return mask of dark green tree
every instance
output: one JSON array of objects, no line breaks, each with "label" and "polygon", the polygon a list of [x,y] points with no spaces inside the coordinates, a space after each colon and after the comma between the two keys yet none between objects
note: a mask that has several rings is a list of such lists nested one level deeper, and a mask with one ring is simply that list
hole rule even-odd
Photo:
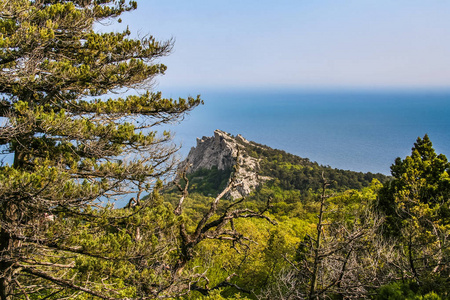
[{"label": "dark green tree", "polygon": [[429,137],[425,135],[423,139],[419,137],[413,147],[411,155],[403,159],[397,157],[395,164],[391,166],[392,180],[384,185],[380,191],[378,208],[386,215],[386,233],[397,238],[398,242],[398,248],[401,259],[398,270],[404,280],[411,280],[420,287],[423,293],[443,291],[450,289],[448,281],[450,260],[450,245],[449,241],[450,235],[450,164],[444,154],[436,154]]},{"label": "dark green tree", "polygon": [[[112,0],[76,0],[72,1],[38,0],[0,0],[0,114],[2,122],[0,129],[0,143],[4,162],[0,167],[0,299],[31,299],[84,298],[88,295],[109,299],[129,297],[142,299],[158,293],[158,286],[152,284],[157,276],[164,279],[164,265],[157,260],[162,258],[160,243],[165,239],[164,227],[172,220],[173,213],[161,205],[156,191],[144,204],[140,194],[152,192],[158,179],[172,170],[176,148],[170,143],[170,133],[157,134],[153,126],[179,120],[185,113],[201,103],[200,97],[174,100],[162,98],[161,93],[147,91],[156,75],[163,74],[167,67],[154,61],[169,53],[172,47],[172,41],[158,41],[151,36],[141,39],[130,38],[131,31],[98,33],[93,30],[94,24],[117,21],[122,13],[136,9],[136,1]],[[128,194],[135,195],[134,208],[115,210],[100,204],[108,201],[112,203]],[[134,89],[144,92],[122,97],[109,97],[114,92],[130,91]]]}]

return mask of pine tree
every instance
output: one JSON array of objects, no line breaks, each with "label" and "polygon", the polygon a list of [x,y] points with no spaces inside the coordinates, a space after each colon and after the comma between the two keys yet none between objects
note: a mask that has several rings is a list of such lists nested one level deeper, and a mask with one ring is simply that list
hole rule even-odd
[{"label": "pine tree", "polygon": [[413,147],[411,155],[406,157],[405,159],[397,158],[395,162],[391,167],[391,173],[394,179],[384,185],[380,193],[379,208],[385,212],[388,217],[389,229],[394,232],[399,230],[403,227],[402,220],[406,220],[412,218],[419,208],[419,206],[424,206],[433,211],[434,220],[438,220],[445,221],[448,217],[448,203],[450,196],[450,164],[445,155],[441,154],[437,155],[429,138],[426,134],[423,139],[419,137]]},{"label": "pine tree", "polygon": [[[157,179],[171,171],[174,165],[173,155],[177,148],[171,145],[169,133],[157,134],[153,126],[179,120],[187,112],[201,103],[200,97],[174,100],[162,98],[161,93],[148,91],[122,97],[110,97],[111,93],[135,89],[140,91],[150,86],[154,77],[164,73],[167,67],[154,61],[169,53],[172,47],[172,41],[158,41],[151,36],[135,40],[128,29],[123,32],[96,33],[92,27],[99,22],[119,21],[120,14],[137,9],[136,1],[92,0],[57,1],[53,0],[0,0],[0,89],[2,96],[0,103],[0,142],[4,162],[0,167],[0,299],[48,299],[84,297],[88,295],[109,299],[129,297],[143,298],[156,292],[149,279],[156,277],[145,266],[158,263],[155,253],[158,244],[165,239],[163,224],[173,221],[173,214],[159,202],[155,185]],[[119,210],[100,203],[113,202],[127,194],[134,195],[137,207]],[[144,204],[141,199],[141,193],[153,192],[153,196]],[[7,157],[13,157],[13,162],[8,163]]]},{"label": "pine tree", "polygon": [[421,288],[422,293],[445,291],[449,291],[448,277],[450,273],[449,265],[450,249],[450,175],[450,164],[444,154],[437,155],[429,138],[426,134],[423,139],[419,137],[413,147],[411,155],[403,159],[397,157],[395,164],[391,166],[392,180],[382,187],[379,197],[379,208],[386,216],[386,232],[390,235],[396,237],[398,241],[398,248],[401,258],[398,271],[404,279],[409,279]]}]

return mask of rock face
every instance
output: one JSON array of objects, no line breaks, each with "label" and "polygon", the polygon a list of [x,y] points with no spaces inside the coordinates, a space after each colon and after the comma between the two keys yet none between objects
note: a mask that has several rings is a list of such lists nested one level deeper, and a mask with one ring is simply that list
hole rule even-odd
[{"label": "rock face", "polygon": [[236,176],[241,185],[229,193],[231,197],[235,199],[243,197],[247,195],[266,179],[258,176],[259,163],[256,158],[249,156],[245,153],[245,146],[252,144],[240,135],[234,136],[220,130],[214,130],[214,137],[204,137],[197,140],[197,146],[191,149],[183,165],[189,164],[188,173],[192,173],[200,169],[210,169],[215,166],[220,170],[231,170],[235,164],[239,161],[239,168]]}]

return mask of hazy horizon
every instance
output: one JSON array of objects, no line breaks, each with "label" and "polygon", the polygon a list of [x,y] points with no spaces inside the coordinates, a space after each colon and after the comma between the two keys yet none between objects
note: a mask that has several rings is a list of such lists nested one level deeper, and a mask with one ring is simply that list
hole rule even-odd
[{"label": "hazy horizon", "polygon": [[157,1],[156,0],[138,1],[138,9],[124,15],[122,25],[107,26],[106,30],[118,30],[128,25],[134,36],[143,36],[150,34],[161,40],[174,38],[175,42],[173,54],[160,60],[169,67],[165,76],[158,78],[157,84],[159,89],[196,87],[225,88],[261,87],[323,89],[450,89],[450,39],[450,17],[450,2],[433,1],[335,1],[327,0],[310,2],[289,0],[271,1],[238,1],[214,2],[202,0],[185,1],[175,0]]}]

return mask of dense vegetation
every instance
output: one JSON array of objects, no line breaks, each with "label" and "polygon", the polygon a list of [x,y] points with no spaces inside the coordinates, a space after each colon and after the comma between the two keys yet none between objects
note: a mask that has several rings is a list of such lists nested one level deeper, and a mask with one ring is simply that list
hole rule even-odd
[{"label": "dense vegetation", "polygon": [[[259,168],[257,171],[260,176],[272,178],[269,185],[274,189],[276,187],[282,190],[296,191],[303,195],[313,192],[316,192],[322,188],[322,175],[330,181],[330,188],[336,191],[344,191],[350,189],[361,189],[370,185],[375,178],[382,183],[387,181],[389,177],[382,174],[365,173],[333,168],[329,166],[323,166],[309,160],[286,152],[253,142],[246,143],[236,139],[232,139],[242,147],[242,156],[251,156],[257,159]],[[191,182],[190,188],[190,192],[196,192],[206,195],[211,195],[224,188],[232,170],[218,170],[214,167],[209,170],[203,169],[198,170],[188,176]]]},{"label": "dense vegetation", "polygon": [[[154,60],[170,52],[173,43],[158,41],[150,36],[141,40],[133,39],[128,29],[121,32],[95,33],[94,24],[118,21],[121,14],[136,9],[136,2],[105,0],[62,1],[0,0],[0,89],[3,97],[0,102],[2,162],[0,166],[0,299],[296,299],[450,299],[450,281],[450,165],[445,156],[436,154],[428,137],[418,138],[410,156],[395,161],[390,179],[378,174],[363,174],[324,167],[284,152],[252,144],[242,154],[260,159],[260,174],[272,178],[245,199],[227,199],[227,193],[239,185],[235,171],[201,170],[188,176],[182,172],[172,188],[164,188],[160,180],[173,172],[176,165],[172,158],[176,148],[171,145],[169,133],[156,134],[155,125],[178,120],[202,101],[198,98],[173,100],[151,91],[119,98],[106,98],[113,92],[141,88],[167,68]],[[125,208],[115,208],[113,204],[124,197],[131,200]]]},{"label": "dense vegetation", "polygon": [[[170,258],[170,251],[159,244],[171,237],[166,230],[175,220],[169,209],[158,200],[158,178],[172,171],[175,163],[172,157],[177,148],[171,144],[169,133],[156,134],[155,125],[180,120],[183,115],[201,103],[199,97],[175,100],[163,98],[161,93],[147,90],[155,77],[165,72],[167,67],[154,61],[169,53],[172,47],[172,41],[159,41],[150,35],[140,39],[132,38],[129,30],[100,33],[94,31],[94,26],[120,21],[120,15],[137,7],[136,1],[96,0],[56,1],[0,0],[0,115],[1,119],[0,136],[1,156],[0,177],[0,299],[82,299],[97,297],[108,299],[130,297],[141,299],[155,294],[158,288],[169,290],[171,276],[164,274],[156,280],[157,267],[153,267],[165,253]],[[112,204],[127,195],[136,197],[134,203],[140,209],[114,210]],[[142,204],[141,195],[152,193],[151,199]],[[118,97],[117,92],[136,90],[140,91]]]},{"label": "dense vegetation", "polygon": [[190,193],[198,193],[207,196],[211,196],[224,189],[231,175],[231,170],[219,170],[214,166],[210,169],[200,169],[188,175],[190,181],[189,190]]},{"label": "dense vegetation", "polygon": [[[242,207],[263,210],[267,200],[271,198],[271,205],[266,211],[266,215],[277,221],[277,225],[254,219],[235,220],[234,225],[247,239],[237,249],[235,244],[226,245],[212,241],[205,242],[198,249],[197,265],[208,265],[205,275],[210,282],[221,282],[231,274],[235,275],[233,282],[238,288],[230,287],[222,291],[222,296],[234,298],[238,293],[251,299],[332,299],[362,298],[383,299],[449,299],[450,283],[449,279],[450,253],[449,175],[450,165],[444,155],[435,154],[430,139],[426,136],[418,139],[412,150],[412,155],[402,159],[398,158],[392,168],[392,177],[335,170],[283,152],[258,145],[259,152],[251,154],[261,160],[261,172],[274,178],[263,185],[241,203],[237,200],[223,200],[219,211],[238,202]],[[186,178],[194,183],[185,210],[186,215],[194,225],[208,208],[211,187],[217,188],[223,184],[227,171],[212,170],[198,170]],[[286,188],[274,174],[280,174],[272,171],[284,168],[285,177],[296,177],[296,171],[305,168],[316,169],[308,182],[317,182],[322,188],[317,190],[309,185],[305,189]],[[342,175],[341,181],[366,187],[343,190],[325,176],[327,170]],[[165,195],[166,200],[175,204],[178,199],[172,192]],[[360,180],[350,181],[357,178],[371,178],[371,182]],[[207,180],[210,185],[197,183]],[[201,295],[190,294],[191,299]],[[268,164],[275,168],[265,168]]]},{"label": "dense vegetation", "polygon": [[331,181],[330,188],[341,191],[349,189],[359,189],[369,186],[373,179],[377,179],[381,182],[385,182],[388,178],[382,174],[377,174],[357,172],[333,168],[329,166],[322,166],[315,162],[311,162],[309,159],[299,157],[281,150],[273,149],[267,146],[252,142],[248,144],[242,144],[246,149],[246,153],[251,156],[260,159],[260,169],[259,173],[263,176],[267,176],[278,179],[276,185],[285,190],[294,190],[307,191],[311,189],[317,191],[322,187],[321,178],[322,174]]}]

